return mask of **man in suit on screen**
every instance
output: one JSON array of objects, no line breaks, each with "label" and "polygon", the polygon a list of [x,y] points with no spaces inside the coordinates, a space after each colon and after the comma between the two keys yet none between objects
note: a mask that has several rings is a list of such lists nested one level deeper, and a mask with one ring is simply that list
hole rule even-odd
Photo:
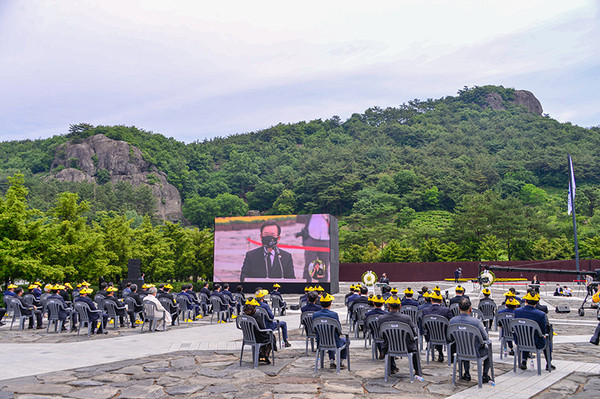
[{"label": "man in suit on screen", "polygon": [[253,250],[248,251],[245,257],[240,275],[240,281],[244,282],[246,278],[294,279],[295,277],[293,261],[290,253],[280,249],[276,246],[279,242],[281,233],[281,228],[275,221],[268,221],[263,223],[260,229],[260,235],[262,246]]}]

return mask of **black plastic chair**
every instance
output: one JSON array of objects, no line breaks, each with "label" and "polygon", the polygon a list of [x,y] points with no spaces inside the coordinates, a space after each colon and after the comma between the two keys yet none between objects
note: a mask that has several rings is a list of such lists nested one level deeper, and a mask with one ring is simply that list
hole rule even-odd
[{"label": "black plastic chair", "polygon": [[340,374],[341,356],[341,352],[345,347],[346,349],[348,364],[348,371],[350,371],[350,339],[348,334],[343,334],[346,340],[345,345],[338,348],[336,342],[336,338],[342,334],[341,324],[336,320],[329,318],[320,317],[313,320],[313,327],[317,337],[317,346],[315,364],[315,373],[318,371],[319,357],[322,369],[324,366],[325,351],[334,351],[337,365],[337,374]]},{"label": "black plastic chair", "polygon": [[104,309],[104,305],[105,297],[106,296],[98,294],[94,296],[94,301],[96,305],[97,309],[102,310]]},{"label": "black plastic chair", "polygon": [[[483,316],[483,323],[487,330],[489,322],[493,322],[497,313],[497,305],[493,302],[486,301],[479,304],[478,308],[482,312]],[[497,332],[497,325],[495,329]]]},{"label": "black plastic chair", "polygon": [[129,311],[135,312],[134,313],[134,324],[138,318],[143,321],[143,308],[139,310],[136,311],[136,303],[135,299],[129,296],[124,297],[124,301]]},{"label": "black plastic chair", "polygon": [[[161,297],[160,299],[159,297],[159,301],[164,308],[171,314],[172,320],[176,320],[176,324],[179,325],[179,317],[175,318],[174,317],[175,315],[179,313],[179,309],[177,305],[174,304],[169,298],[165,297]],[[175,305],[175,310],[172,310],[172,307]]]},{"label": "black plastic chair", "polygon": [[93,325],[90,316],[93,312],[99,314],[99,319],[95,321],[96,323],[101,320],[101,310],[91,310],[87,303],[76,301],[78,302],[74,302],[74,308],[78,315],[79,319],[77,333],[79,336],[82,325],[86,325],[88,327],[88,331],[87,336],[90,337]]},{"label": "black plastic chair", "polygon": [[189,320],[193,320],[193,310],[189,308],[190,306],[190,299],[183,295],[177,295],[176,299],[179,307],[179,315],[178,319],[182,320],[182,321],[186,322]]},{"label": "black plastic chair", "polygon": [[449,321],[445,317],[437,315],[427,315],[423,317],[422,323],[423,329],[429,337],[426,354],[427,364],[429,364],[430,354],[431,351],[431,359],[432,361],[434,356],[433,345],[441,345],[445,347],[448,359],[448,366],[451,366],[451,346],[453,343],[449,341],[448,332]]},{"label": "black plastic chair", "polygon": [[14,321],[18,319],[19,323],[19,331],[24,330],[25,320],[32,318],[35,320],[33,309],[30,316],[25,314],[25,309],[22,304],[18,299],[6,298],[5,296],[5,302],[8,311],[9,307],[12,311],[12,317],[10,329],[11,331],[13,327]]},{"label": "black plastic chair", "polygon": [[[260,347],[274,343],[274,338],[273,331],[269,329],[260,329],[258,323],[253,317],[245,315],[240,315],[236,320],[236,325],[238,329],[242,330],[243,337],[240,358],[240,365],[241,367],[244,349],[244,346],[249,345],[252,349],[253,363],[255,370],[258,366]],[[261,332],[269,334],[269,342],[265,343],[256,342],[256,332]],[[272,350],[272,364],[276,363],[274,356],[275,350]]]},{"label": "black plastic chair", "polygon": [[365,325],[368,337],[365,337],[365,349],[366,345],[367,338],[371,341],[372,351],[372,362],[375,362],[378,353],[377,344],[383,344],[384,341],[380,333],[379,323],[379,319],[381,315],[374,314],[367,317],[365,323]]},{"label": "black plastic chair", "polygon": [[267,325],[267,323],[272,322],[276,323],[276,327],[275,329],[276,331],[277,329],[280,346],[281,348],[281,330],[280,321],[276,319],[271,319],[265,309],[260,307],[256,307],[256,312],[257,316],[261,318],[263,322],[264,325]]},{"label": "black plastic chair", "polygon": [[159,310],[157,305],[150,301],[143,301],[143,312],[144,319],[140,331],[141,334],[147,322],[150,331],[156,331],[157,326],[159,321],[163,321],[163,331],[167,331],[166,320],[166,312]]},{"label": "black plastic chair", "polygon": [[118,319],[119,319],[118,313],[119,309],[124,311],[126,307],[125,306],[121,307],[117,307],[115,303],[109,300],[104,300],[104,311],[105,309],[108,315],[108,320],[113,320],[113,329],[117,331],[119,324],[120,324]]},{"label": "black plastic chair", "polygon": [[457,303],[452,303],[449,308],[452,312],[452,317],[456,317],[460,312],[459,304]]},{"label": "black plastic chair", "polygon": [[352,317],[353,321],[353,327],[355,334],[355,338],[359,338],[360,328],[361,326],[363,330],[363,338],[365,335],[365,319],[366,313],[372,308],[367,304],[360,303],[355,305],[353,309],[353,313]]},{"label": "black plastic chair", "polygon": [[420,368],[420,357],[419,352],[410,352],[407,344],[411,341],[417,342],[412,328],[408,324],[394,321],[381,323],[380,332],[382,337],[388,346],[388,351],[385,356],[384,382],[385,380],[387,382],[391,364],[390,359],[391,356],[408,357],[409,363],[410,379],[412,383],[414,380],[415,370],[413,370],[413,357],[418,356],[418,364]]},{"label": "black plastic chair", "polygon": [[500,335],[501,344],[500,351],[500,359],[503,359],[503,354],[506,348],[508,342],[514,342],[514,337],[510,326],[510,322],[514,319],[514,313],[500,313],[496,315],[495,322],[499,326],[501,330]]},{"label": "black plastic chair", "polygon": [[280,315],[281,317],[284,307],[284,303],[279,295],[271,295],[271,306],[273,313],[275,316]]},{"label": "black plastic chair", "polygon": [[211,315],[211,319],[210,321],[212,325],[213,321],[213,318],[216,313],[217,316],[217,323],[222,322],[227,322],[229,318],[229,310],[227,304],[224,303],[221,298],[215,296],[211,296],[209,300],[212,306],[213,311]]},{"label": "black plastic chair", "polygon": [[[494,375],[493,358],[492,345],[490,341],[484,341],[480,331],[477,327],[467,324],[458,323],[449,325],[448,331],[448,335],[454,343],[456,347],[456,352],[453,361],[453,385],[456,385],[456,370],[457,362],[459,362],[459,374],[462,374],[462,361],[473,361],[477,362],[478,381],[478,387],[482,389],[483,363],[487,357],[489,358],[491,374],[491,381],[495,380]],[[480,356],[479,349],[482,344],[487,346],[487,355]]]},{"label": "black plastic chair", "polygon": [[[537,358],[537,371],[538,375],[541,375],[541,351],[545,350],[547,359],[551,359],[548,352],[548,335],[542,334],[540,327],[534,320],[519,318],[515,318],[510,321],[510,328],[513,334],[515,348],[515,352],[513,370],[516,373],[517,361],[522,362],[522,352],[536,352]],[[540,349],[537,348],[535,343],[536,337],[543,337],[546,345]],[[548,371],[551,371],[550,365],[550,361],[548,361]]]},{"label": "black plastic chair", "polygon": [[[52,324],[54,324],[54,332],[60,333],[64,325],[68,320],[69,326],[68,331],[71,332],[72,328],[72,322],[71,315],[60,301],[56,300],[48,300],[46,304],[48,311],[48,318],[47,333],[48,333]],[[63,320],[60,319],[59,315],[61,311],[66,312],[67,314],[65,319]]]},{"label": "black plastic chair", "polygon": [[484,325],[485,326],[484,320],[484,316],[481,310],[477,309],[471,309],[471,313],[472,317],[474,317],[480,320]]},{"label": "black plastic chair", "polygon": [[301,322],[300,322],[304,332],[306,333],[306,342],[305,355],[309,356],[308,355],[308,344],[310,340],[311,346],[311,351],[314,352],[315,350],[314,346],[316,337],[313,327],[313,316],[315,312],[303,312],[301,315]]}]

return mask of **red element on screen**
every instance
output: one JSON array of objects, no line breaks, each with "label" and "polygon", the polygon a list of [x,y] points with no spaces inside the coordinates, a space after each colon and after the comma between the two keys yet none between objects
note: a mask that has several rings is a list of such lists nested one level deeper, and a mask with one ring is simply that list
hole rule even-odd
[{"label": "red element on screen", "polygon": [[[330,252],[330,248],[326,247],[322,247],[302,246],[294,245],[278,244],[277,246],[281,248],[288,249],[297,249],[313,251],[324,252]],[[255,240],[248,238],[247,237],[247,241],[253,244],[260,246],[262,246],[262,243]]]}]

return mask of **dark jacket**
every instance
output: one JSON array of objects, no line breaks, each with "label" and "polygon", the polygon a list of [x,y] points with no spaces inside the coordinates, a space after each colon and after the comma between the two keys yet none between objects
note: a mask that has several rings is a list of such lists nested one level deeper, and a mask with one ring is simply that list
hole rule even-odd
[{"label": "dark jacket", "polygon": [[[412,330],[416,337],[417,333],[415,327],[410,316],[396,312],[388,312],[384,314],[379,318],[379,326],[381,327],[382,323],[389,322],[401,322],[407,324]],[[418,348],[418,342],[415,340],[411,340],[413,341],[407,342],[408,350],[411,352],[417,352]]]},{"label": "dark jacket", "polygon": [[431,306],[427,308],[423,309],[423,316],[425,316],[429,314],[442,316],[448,319],[449,320],[451,319],[453,315],[451,310],[438,304],[431,304]]},{"label": "dark jacket", "polygon": [[[548,332],[546,320],[546,316],[544,312],[530,305],[525,306],[520,308],[515,309],[515,318],[520,318],[529,319],[535,321],[539,326],[542,334],[547,334]],[[545,343],[545,339],[541,337],[536,337],[536,347],[540,349],[544,347]]]},{"label": "dark jacket", "polygon": [[322,310],[322,306],[315,304],[308,303],[308,304],[301,307],[301,311],[302,313],[307,312],[316,312]]}]

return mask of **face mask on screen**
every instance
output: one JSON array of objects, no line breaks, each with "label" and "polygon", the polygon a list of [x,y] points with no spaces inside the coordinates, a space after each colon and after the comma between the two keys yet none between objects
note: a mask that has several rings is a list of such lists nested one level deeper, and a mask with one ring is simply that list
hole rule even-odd
[{"label": "face mask on screen", "polygon": [[265,246],[267,248],[272,248],[276,246],[277,244],[277,237],[269,236],[263,236],[261,240],[264,247]]}]

